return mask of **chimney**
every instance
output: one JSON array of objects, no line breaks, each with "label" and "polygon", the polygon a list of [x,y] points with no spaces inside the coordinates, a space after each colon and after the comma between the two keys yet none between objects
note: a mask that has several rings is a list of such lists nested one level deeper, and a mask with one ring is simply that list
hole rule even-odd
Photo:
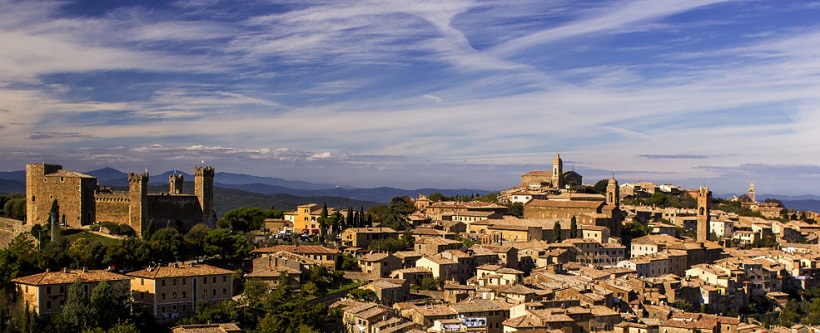
[{"label": "chimney", "polygon": [[64,267],[63,270],[64,273],[69,273],[69,269],[68,267]]}]

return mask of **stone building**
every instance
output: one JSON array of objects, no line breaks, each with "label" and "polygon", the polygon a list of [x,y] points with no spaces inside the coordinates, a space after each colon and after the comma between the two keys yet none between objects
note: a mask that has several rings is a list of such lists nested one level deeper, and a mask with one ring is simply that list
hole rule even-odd
[{"label": "stone building", "polygon": [[11,280],[16,286],[19,293],[30,311],[38,315],[52,315],[61,313],[64,304],[68,297],[68,289],[75,281],[79,279],[84,292],[89,295],[100,282],[105,281],[112,285],[114,292],[130,293],[130,277],[102,270],[71,270],[67,269],[60,271],[51,271],[15,278]]},{"label": "stone building", "polygon": [[575,216],[580,228],[584,225],[602,226],[608,228],[612,236],[620,237],[623,218],[624,214],[620,209],[619,187],[616,179],[612,178],[608,181],[606,196],[595,194],[579,194],[565,193],[561,195],[551,197],[546,200],[533,200],[524,205],[524,219],[570,219]]},{"label": "stone building", "polygon": [[233,299],[233,271],[227,270],[204,264],[182,264],[172,263],[167,266],[151,267],[128,273],[134,302],[147,304],[152,308],[154,316],[159,319],[175,319],[193,313],[196,307],[202,302],[213,303]]},{"label": "stone building", "polygon": [[210,167],[196,167],[194,174],[194,194],[182,194],[183,175],[170,175],[169,180],[169,192],[157,193],[148,193],[149,174],[128,173],[129,188],[127,192],[116,191],[100,187],[95,177],[62,169],[61,165],[43,164],[30,164],[26,165],[27,216],[28,226],[48,223],[49,214],[53,201],[56,200],[60,208],[59,222],[69,228],[77,228],[97,222],[111,222],[130,225],[139,236],[153,222],[163,226],[172,221],[189,227],[197,223],[213,224],[213,185],[214,169]]}]

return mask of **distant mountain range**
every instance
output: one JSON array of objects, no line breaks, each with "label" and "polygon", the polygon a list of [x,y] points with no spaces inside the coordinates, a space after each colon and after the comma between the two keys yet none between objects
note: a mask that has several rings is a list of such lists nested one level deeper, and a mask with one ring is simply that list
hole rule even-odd
[{"label": "distant mountain range", "polygon": [[[290,209],[307,202],[320,203],[325,201],[332,207],[364,206],[368,207],[381,203],[386,203],[396,196],[404,196],[417,197],[419,193],[430,194],[437,192],[447,196],[476,194],[483,195],[490,192],[486,190],[470,189],[449,189],[427,188],[411,190],[387,187],[371,188],[358,188],[350,186],[330,184],[319,184],[301,181],[294,181],[271,177],[264,177],[242,174],[219,172],[215,174],[215,195],[223,201],[233,201],[238,204],[243,200],[247,200],[247,207],[268,208],[272,205],[279,209]],[[805,195],[793,196],[769,194],[758,194],[757,198],[771,198],[781,200],[787,208],[798,210],[810,210],[820,212],[820,195]],[[127,173],[111,168],[104,168],[85,172],[87,174],[96,177],[101,186],[124,187],[128,186]],[[6,172],[0,172],[0,193],[25,193],[25,170]],[[193,175],[178,171],[169,171],[150,177],[149,182],[152,191],[167,191],[168,177],[173,174],[183,174],[187,185],[193,185]],[[733,194],[721,195],[721,197],[728,198]],[[218,207],[218,212],[225,212]],[[223,198],[222,194],[231,198]]]},{"label": "distant mountain range", "polygon": [[[215,187],[227,190],[236,190],[263,195],[277,195],[281,199],[284,195],[300,197],[323,198],[335,197],[370,203],[386,203],[396,196],[405,196],[416,197],[420,193],[430,194],[438,192],[446,196],[465,195],[473,194],[484,195],[490,192],[486,190],[472,189],[444,189],[428,188],[411,190],[387,187],[371,188],[358,188],[350,186],[327,184],[318,184],[301,181],[293,181],[271,177],[264,177],[242,174],[219,172],[215,174]],[[128,187],[127,173],[111,168],[103,168],[86,172],[86,174],[96,177],[101,186],[118,187]],[[0,172],[0,193],[25,193],[25,171],[13,171],[11,172]],[[168,177],[173,174],[184,174],[185,184],[193,184],[194,176],[178,171],[168,171],[158,175],[152,175],[149,179],[149,186],[156,187],[155,191],[167,191]],[[219,190],[214,194],[219,196]]]}]

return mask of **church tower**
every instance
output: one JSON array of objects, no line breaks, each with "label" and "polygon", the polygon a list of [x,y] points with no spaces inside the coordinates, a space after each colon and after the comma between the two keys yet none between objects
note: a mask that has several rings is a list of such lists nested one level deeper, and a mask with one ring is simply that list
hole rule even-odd
[{"label": "church tower", "polygon": [[619,196],[619,185],[617,181],[613,176],[608,182],[606,191],[605,212],[610,221],[607,226],[610,230],[611,235],[614,236],[620,237],[622,227],[623,215],[619,207],[620,203]]},{"label": "church tower", "polygon": [[552,187],[555,188],[560,189],[564,187],[563,180],[563,163],[561,157],[560,159],[560,154],[557,153],[555,158],[553,162],[552,183]]},{"label": "church tower", "polygon": [[748,191],[748,196],[751,201],[752,202],[756,202],[755,189],[753,182],[750,182],[750,185]]},{"label": "church tower", "polygon": [[706,185],[699,187],[697,198],[697,242],[703,242],[709,239],[710,209],[711,193]]},{"label": "church tower", "polygon": [[617,181],[613,176],[608,182],[606,193],[607,198],[606,199],[606,205],[611,206],[619,206],[619,186]]}]

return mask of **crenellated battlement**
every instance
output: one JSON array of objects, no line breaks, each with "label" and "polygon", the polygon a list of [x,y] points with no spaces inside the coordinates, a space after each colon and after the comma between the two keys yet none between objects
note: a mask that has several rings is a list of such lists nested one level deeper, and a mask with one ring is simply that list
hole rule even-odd
[{"label": "crenellated battlement", "polygon": [[214,168],[210,166],[205,166],[207,167],[195,167],[194,174],[196,176],[200,176],[213,177],[214,175]]},{"label": "crenellated battlement", "polygon": [[129,183],[138,182],[142,181],[147,183],[149,178],[149,174],[147,173],[129,173],[128,175],[128,179]]}]

